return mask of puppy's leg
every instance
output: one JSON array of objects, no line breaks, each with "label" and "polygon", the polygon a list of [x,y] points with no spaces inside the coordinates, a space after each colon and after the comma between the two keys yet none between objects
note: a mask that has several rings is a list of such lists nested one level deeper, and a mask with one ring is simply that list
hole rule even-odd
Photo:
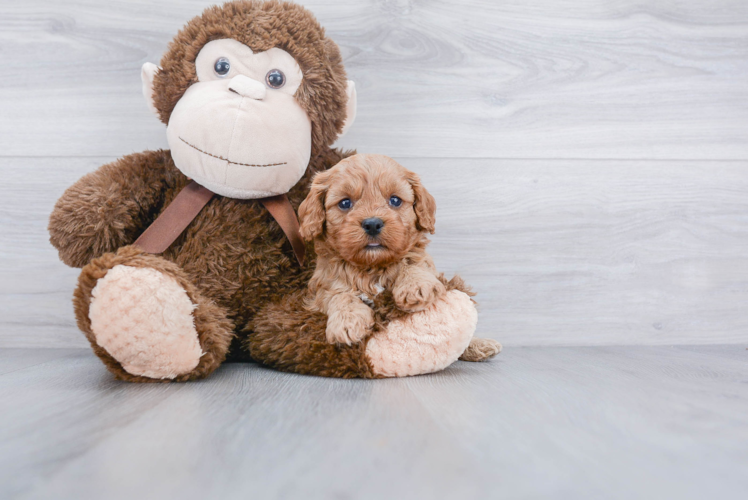
[{"label": "puppy's leg", "polygon": [[326,337],[329,343],[340,343],[349,345],[359,342],[369,334],[374,322],[373,311],[356,296],[351,293],[346,292],[334,295],[329,300],[327,307],[328,321],[327,319]]},{"label": "puppy's leg", "polygon": [[437,278],[433,272],[423,267],[415,266],[409,266],[404,268],[398,276],[394,284],[392,292],[394,301],[398,308],[406,312],[418,312],[424,310],[435,301],[443,296],[446,292],[445,286]]},{"label": "puppy's leg", "polygon": [[503,349],[500,343],[492,339],[488,339],[476,338],[474,337],[467,348],[459,358],[460,360],[474,362],[484,361],[494,357]]}]

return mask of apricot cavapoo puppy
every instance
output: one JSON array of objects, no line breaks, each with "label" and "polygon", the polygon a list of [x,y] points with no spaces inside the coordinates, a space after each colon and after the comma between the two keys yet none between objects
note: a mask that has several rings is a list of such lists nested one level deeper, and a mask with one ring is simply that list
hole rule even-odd
[{"label": "apricot cavapoo puppy", "polygon": [[[418,176],[387,156],[358,154],[347,158],[334,167],[315,176],[309,195],[299,208],[300,230],[304,240],[315,240],[317,267],[309,285],[311,295],[307,302],[308,309],[328,315],[326,337],[330,343],[352,344],[363,340],[371,330],[375,320],[370,304],[375,296],[384,290],[390,290],[396,306],[405,312],[417,312],[425,309],[447,292],[426,249],[428,242],[426,234],[434,232],[436,204],[434,199],[422,185]],[[490,358],[500,350],[500,345],[492,340],[474,338],[462,359],[474,360]]]}]

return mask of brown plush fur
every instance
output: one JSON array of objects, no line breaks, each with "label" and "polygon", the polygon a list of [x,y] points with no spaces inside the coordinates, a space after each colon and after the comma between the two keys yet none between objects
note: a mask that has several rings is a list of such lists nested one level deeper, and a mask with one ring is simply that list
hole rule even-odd
[{"label": "brown plush fur", "polygon": [[184,288],[191,302],[197,306],[193,314],[200,344],[204,353],[198,365],[192,372],[177,377],[173,381],[183,381],[201,378],[215,370],[224,360],[233,335],[234,325],[227,317],[227,311],[202,295],[180,267],[164,258],[146,253],[135,247],[128,246],[120,248],[116,253],[108,253],[94,260],[85,267],[79,278],[74,301],[76,318],[79,327],[85,334],[95,352],[105,364],[118,378],[140,382],[160,382],[169,380],[156,380],[146,377],[132,375],[123,370],[119,363],[97,344],[91,329],[91,322],[89,318],[89,309],[91,292],[99,279],[103,278],[110,269],[116,265],[125,265],[133,267],[152,268],[172,277]]},{"label": "brown plush fur", "polygon": [[[155,219],[189,181],[174,165],[169,151],[148,151],[123,157],[81,178],[63,194],[56,204],[49,223],[50,240],[66,264],[83,269],[74,301],[79,326],[92,341],[88,311],[93,286],[115,265],[148,266],[174,277],[198,306],[195,317],[202,349],[209,353],[194,372],[177,378],[181,381],[206,376],[225,358],[229,340],[235,332],[242,337],[253,330],[253,318],[265,305],[305,288],[314,268],[314,249],[308,248],[310,259],[302,270],[281,228],[258,201],[214,197],[169,249],[160,256],[144,255],[129,246]],[[162,70],[156,75],[154,97],[162,119],[166,123],[175,104],[195,78],[194,60],[202,45],[217,38],[235,38],[257,51],[279,46],[295,57],[303,70],[305,80],[295,95],[312,120],[313,149],[306,174],[287,195],[295,209],[306,196],[313,173],[328,169],[350,154],[329,148],[345,120],[346,80],[338,49],[307,10],[290,3],[246,1],[209,8],[203,15],[192,20],[175,38],[161,62]],[[126,373],[103,349],[94,344],[94,351],[118,378],[134,381],[151,380]],[[231,349],[238,349],[241,338],[237,338]]]},{"label": "brown plush fur", "polygon": [[[281,302],[268,305],[255,317],[254,328],[246,342],[255,359],[278,370],[319,376],[345,378],[381,378],[374,373],[366,352],[368,338],[351,345],[329,343],[326,339],[327,316],[322,313],[311,311],[304,304],[311,296],[309,291],[302,290],[284,298]],[[409,314],[398,307],[391,292],[385,291],[376,296],[372,307],[374,322],[371,328],[372,334],[385,330],[390,322]],[[472,292],[457,275],[448,281],[440,274],[437,278],[447,291],[456,289],[473,296]]]},{"label": "brown plush fur", "polygon": [[[418,176],[388,157],[381,155],[353,155],[329,170],[316,175],[309,195],[299,208],[302,237],[314,240],[318,256],[317,267],[309,285],[312,295],[307,306],[312,310],[328,315],[327,341],[350,344],[363,340],[374,320],[372,311],[359,297],[362,293],[374,298],[378,285],[392,292],[393,298],[400,309],[409,312],[422,311],[446,292],[431,258],[426,252],[428,241],[424,233],[434,231],[436,205],[433,198],[422,185]],[[375,236],[368,235],[362,226],[364,221],[375,217],[384,223],[381,232]],[[352,206],[346,209],[339,208],[340,200],[349,200]],[[392,195],[402,200],[399,207],[389,203]]]}]

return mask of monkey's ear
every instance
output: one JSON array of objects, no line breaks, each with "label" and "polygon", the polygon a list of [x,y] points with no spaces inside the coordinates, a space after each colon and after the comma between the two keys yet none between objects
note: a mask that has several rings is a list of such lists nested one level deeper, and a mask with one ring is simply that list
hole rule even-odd
[{"label": "monkey's ear", "polygon": [[142,91],[150,110],[158,117],[160,116],[155,104],[153,96],[153,82],[156,74],[161,68],[155,64],[148,62],[143,64],[141,71],[142,87]]},{"label": "monkey's ear", "polygon": [[341,137],[346,134],[355,119],[357,110],[357,96],[354,82],[348,79],[346,92],[348,97],[346,109],[346,118],[341,132],[338,137]]},{"label": "monkey's ear", "polygon": [[326,214],[324,206],[325,197],[328,187],[328,183],[330,175],[330,170],[315,175],[308,195],[299,207],[298,214],[300,226],[300,234],[305,241],[310,241],[319,236],[323,233]]},{"label": "monkey's ear", "polygon": [[435,232],[435,221],[436,203],[434,198],[423,186],[418,176],[414,173],[410,172],[408,179],[414,191],[414,208],[417,218],[417,226],[419,230],[427,231],[432,234]]}]

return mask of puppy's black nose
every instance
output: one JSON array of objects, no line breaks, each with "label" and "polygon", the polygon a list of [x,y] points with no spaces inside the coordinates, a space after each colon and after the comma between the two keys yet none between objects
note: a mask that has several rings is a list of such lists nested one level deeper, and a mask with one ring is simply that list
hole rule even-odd
[{"label": "puppy's black nose", "polygon": [[374,217],[365,219],[362,223],[362,227],[367,234],[373,237],[378,235],[381,231],[384,225],[382,219]]}]

